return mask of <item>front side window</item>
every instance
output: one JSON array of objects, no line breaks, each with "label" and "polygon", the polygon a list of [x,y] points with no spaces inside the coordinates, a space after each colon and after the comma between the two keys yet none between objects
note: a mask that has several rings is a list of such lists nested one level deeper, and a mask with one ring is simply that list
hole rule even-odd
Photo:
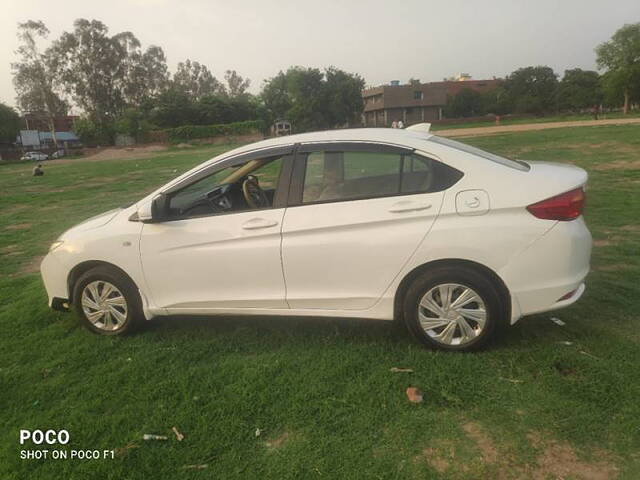
[{"label": "front side window", "polygon": [[368,198],[405,194],[434,192],[443,190],[451,186],[461,177],[462,173],[437,161],[414,154],[347,151],[318,151],[307,154],[302,199],[302,203],[332,202]]},{"label": "front side window", "polygon": [[284,157],[269,157],[271,158],[253,159],[241,164],[223,168],[176,191],[168,196],[166,217],[172,219],[180,219],[208,215],[241,211],[268,208],[272,208]]}]

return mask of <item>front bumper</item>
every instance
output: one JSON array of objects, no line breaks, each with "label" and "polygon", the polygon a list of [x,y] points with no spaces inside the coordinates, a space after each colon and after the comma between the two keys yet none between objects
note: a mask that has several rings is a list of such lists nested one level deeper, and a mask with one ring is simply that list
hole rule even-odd
[{"label": "front bumper", "polygon": [[[67,278],[67,271],[63,264],[59,261],[54,252],[50,252],[43,260],[40,266],[41,274],[48,297],[48,305],[57,310],[63,310],[68,309],[70,295],[68,291]],[[66,302],[66,307],[63,306]]]},{"label": "front bumper", "polygon": [[58,298],[59,297],[54,297],[54,298],[50,300],[50,307],[55,310],[64,312],[68,312],[70,308],[70,304],[68,299]]}]

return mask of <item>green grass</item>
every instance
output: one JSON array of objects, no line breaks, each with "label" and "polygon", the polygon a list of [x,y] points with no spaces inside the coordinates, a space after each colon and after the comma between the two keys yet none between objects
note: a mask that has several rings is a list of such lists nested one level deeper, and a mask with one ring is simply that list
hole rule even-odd
[{"label": "green grass", "polygon": [[[554,314],[567,323],[558,327],[544,314],[522,320],[488,351],[475,354],[449,354],[423,350],[402,330],[382,321],[258,318],[177,318],[154,321],[145,332],[126,338],[97,337],[80,327],[74,315],[49,311],[39,275],[29,272],[34,260],[66,228],[91,215],[138,198],[165,181],[221,151],[223,147],[170,152],[148,159],[46,165],[44,178],[30,177],[30,165],[0,165],[0,401],[3,428],[0,432],[0,479],[48,478],[179,478],[527,478],[542,473],[550,477],[581,478],[585,470],[611,473],[614,465],[625,479],[640,478],[640,419],[639,248],[640,126],[623,126],[552,130],[477,138],[467,141],[509,156],[575,163],[590,171],[586,218],[596,242],[586,296],[574,306]],[[66,428],[72,437],[68,448],[102,450],[129,447],[111,460],[19,460],[18,431],[23,428]],[[408,404],[403,391],[410,385],[423,389],[426,401],[418,405]],[[169,435],[167,442],[141,442],[144,432]],[[411,367],[415,373],[390,373],[390,367]],[[177,442],[170,430],[175,425],[186,437]],[[207,463],[204,471],[182,468]]]},{"label": "green grass", "polygon": [[[503,117],[500,122],[500,126],[516,125],[523,124],[560,122],[577,121],[594,120],[593,114],[559,114],[547,116],[515,118]],[[454,124],[432,124],[431,131],[465,128],[496,126],[495,120],[488,120],[486,121],[476,121]],[[631,112],[625,116],[622,112],[612,112],[604,114],[600,114],[598,119],[610,119],[635,118],[640,117],[640,112]]]}]

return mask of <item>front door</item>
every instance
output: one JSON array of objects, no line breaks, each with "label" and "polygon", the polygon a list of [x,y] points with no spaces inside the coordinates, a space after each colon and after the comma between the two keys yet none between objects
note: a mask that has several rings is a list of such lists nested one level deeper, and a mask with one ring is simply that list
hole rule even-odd
[{"label": "front door", "polygon": [[[142,231],[140,246],[143,271],[154,303],[172,313],[200,312],[225,308],[286,308],[285,287],[280,257],[281,229],[285,206],[274,205],[283,163],[288,157],[255,159],[247,163],[229,167],[198,180],[171,194],[167,201],[168,220],[157,223],[145,224]],[[263,193],[252,199],[246,197],[256,193],[254,184],[249,190],[245,184],[247,180],[258,184]]]}]

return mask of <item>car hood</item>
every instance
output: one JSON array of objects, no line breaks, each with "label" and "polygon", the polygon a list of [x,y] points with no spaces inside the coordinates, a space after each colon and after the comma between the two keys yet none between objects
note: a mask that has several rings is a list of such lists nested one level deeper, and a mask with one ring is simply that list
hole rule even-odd
[{"label": "car hood", "polygon": [[123,209],[116,208],[90,218],[72,227],[65,232],[60,238],[62,238],[68,234],[73,233],[85,231],[97,228],[105,225],[111,221]]}]

